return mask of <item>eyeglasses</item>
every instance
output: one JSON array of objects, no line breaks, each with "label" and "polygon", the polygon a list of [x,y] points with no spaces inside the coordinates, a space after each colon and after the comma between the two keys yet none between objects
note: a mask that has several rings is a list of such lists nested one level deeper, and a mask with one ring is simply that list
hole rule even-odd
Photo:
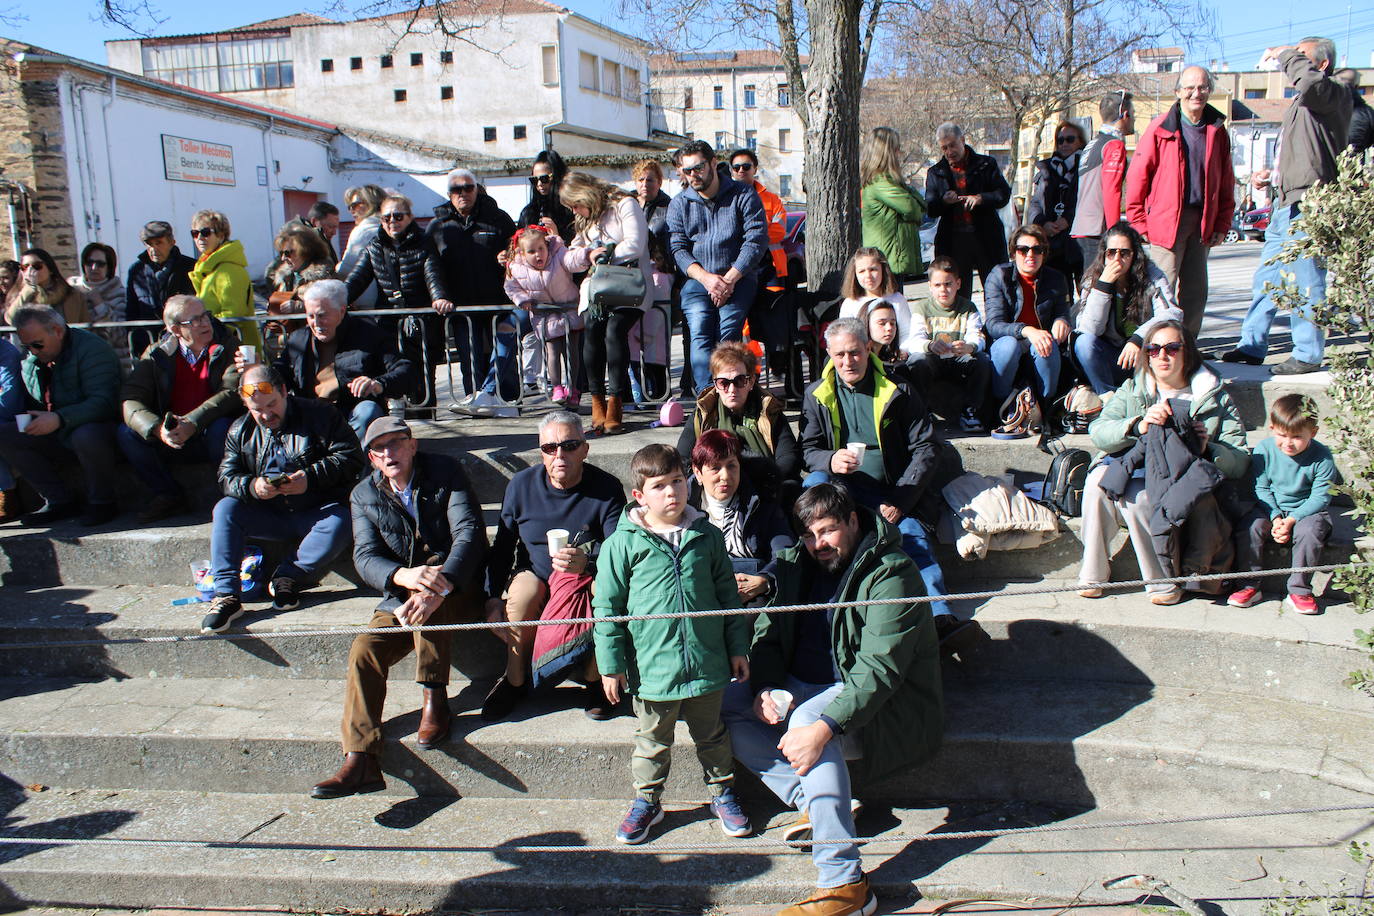
[{"label": "eyeglasses", "polygon": [[572,453],[586,444],[586,440],[580,439],[570,439],[556,442],[541,443],[539,447],[544,454],[552,456],[558,454],[560,451]]},{"label": "eyeglasses", "polygon": [[199,324],[209,324],[211,320],[211,315],[207,312],[202,312],[187,319],[176,321],[175,324],[180,327],[190,327]]},{"label": "eyeglasses", "polygon": [[241,386],[239,390],[242,397],[249,398],[257,394],[273,394],[277,389],[271,382],[259,382],[257,383],[248,383]]},{"label": "eyeglasses", "polygon": [[219,234],[213,228],[206,227],[198,229],[193,228],[189,231],[192,238],[208,238],[217,234]]},{"label": "eyeglasses", "polygon": [[1154,358],[1159,356],[1163,353],[1167,353],[1171,357],[1176,355],[1183,349],[1183,343],[1180,341],[1173,341],[1166,344],[1147,344],[1146,351],[1149,357]]},{"label": "eyeglasses", "polygon": [[1118,259],[1125,259],[1133,256],[1133,249],[1129,248],[1106,248],[1104,257]]},{"label": "eyeglasses", "polygon": [[1056,137],[1056,142],[1061,145],[1077,142],[1078,138],[1076,135],[1064,135]]},{"label": "eyeglasses", "polygon": [[462,185],[451,185],[448,190],[450,195],[457,193],[473,193],[476,189],[476,184],[466,184]]},{"label": "eyeglasses", "polygon": [[380,217],[381,220],[387,222],[400,222],[410,217],[411,213],[403,211],[394,211],[394,212],[382,214]]},{"label": "eyeglasses", "polygon": [[704,161],[692,166],[680,165],[680,170],[685,174],[703,174],[710,166],[710,162]]},{"label": "eyeglasses", "polygon": [[368,446],[369,453],[382,454],[389,450],[397,448],[401,446],[412,438],[410,435],[401,435],[401,436],[383,441],[375,442]]},{"label": "eyeglasses", "polygon": [[[554,176],[550,175],[533,175],[529,177],[530,184],[551,183],[553,180]],[[455,189],[451,189],[452,193]]]},{"label": "eyeglasses", "polygon": [[1017,254],[1024,256],[1032,256],[1030,255],[1043,256],[1046,252],[1046,247],[1039,245],[1032,246],[1018,245],[1014,249]]},{"label": "eyeglasses", "polygon": [[753,162],[748,161],[738,163],[732,163],[730,167],[732,171],[746,171],[754,168]]},{"label": "eyeglasses", "polygon": [[748,374],[743,374],[732,377],[716,377],[714,380],[715,387],[723,391],[729,388],[744,388],[749,387],[752,383],[752,376]]}]

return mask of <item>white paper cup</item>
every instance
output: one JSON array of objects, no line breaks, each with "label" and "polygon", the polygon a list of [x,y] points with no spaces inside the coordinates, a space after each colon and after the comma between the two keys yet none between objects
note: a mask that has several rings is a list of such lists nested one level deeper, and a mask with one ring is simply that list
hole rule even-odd
[{"label": "white paper cup", "polygon": [[846,449],[855,455],[860,465],[863,463],[867,447],[866,443],[860,442],[851,442],[846,444]]},{"label": "white paper cup", "polygon": [[569,536],[569,531],[565,529],[551,529],[546,532],[546,538],[549,552],[551,556],[555,555],[568,546]]},{"label": "white paper cup", "polygon": [[256,364],[257,360],[256,346],[252,345],[242,345],[239,349],[239,354],[241,355],[244,365],[251,365]]},{"label": "white paper cup", "polygon": [[785,689],[775,688],[770,691],[770,695],[780,717],[785,718],[793,705],[794,699],[793,694]]},{"label": "white paper cup", "polygon": [[28,413],[21,413],[16,415],[15,420],[18,429],[21,433],[26,429],[33,419],[32,415]]}]

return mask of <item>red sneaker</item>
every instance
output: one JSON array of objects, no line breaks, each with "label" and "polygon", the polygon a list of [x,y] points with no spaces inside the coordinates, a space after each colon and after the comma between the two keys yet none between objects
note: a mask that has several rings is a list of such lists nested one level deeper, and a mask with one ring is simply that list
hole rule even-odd
[{"label": "red sneaker", "polygon": [[1263,597],[1261,592],[1255,587],[1245,587],[1229,595],[1227,602],[1229,606],[1241,608],[1249,608],[1260,602]]},{"label": "red sneaker", "polygon": [[1317,615],[1322,613],[1321,609],[1312,595],[1289,594],[1284,603],[1285,609],[1291,610],[1299,614],[1308,615]]}]

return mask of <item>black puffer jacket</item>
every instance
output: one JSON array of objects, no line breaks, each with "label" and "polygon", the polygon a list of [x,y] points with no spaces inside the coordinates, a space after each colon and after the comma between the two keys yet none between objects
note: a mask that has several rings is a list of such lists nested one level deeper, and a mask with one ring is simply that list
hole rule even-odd
[{"label": "black puffer jacket", "polygon": [[166,262],[153,264],[146,252],[142,253],[129,268],[126,285],[126,320],[160,320],[167,299],[176,294],[195,295],[195,291],[189,275],[196,263],[195,259],[183,254],[174,245]]},{"label": "black puffer jacket", "polygon": [[378,286],[377,308],[427,308],[436,299],[451,299],[431,241],[416,223],[412,222],[398,239],[394,239],[383,229],[378,232],[346,280],[348,301],[353,303],[375,279]]},{"label": "black puffer jacket", "polygon": [[403,507],[389,483],[376,471],[355,486],[350,497],[354,542],[353,561],[360,578],[385,596],[378,610],[392,610],[405,600],[409,591],[391,582],[396,569],[424,564],[432,555],[440,556],[443,574],[462,591],[480,584],[488,547],[479,504],[472,493],[470,482],[458,461],[445,455],[417,453],[411,483],[416,501],[418,522]]},{"label": "black puffer jacket", "polygon": [[357,436],[332,403],[288,396],[285,415],[277,431],[267,430],[258,424],[251,414],[246,414],[232,425],[227,437],[224,457],[219,472],[219,484],[224,495],[242,500],[257,500],[251,489],[252,478],[306,470],[308,487],[304,494],[274,498],[270,503],[285,499],[285,507],[292,511],[317,508],[328,503],[345,501],[363,469],[364,457]]},{"label": "black puffer jacket", "polygon": [[507,248],[515,230],[514,221],[487,195],[480,191],[473,211],[468,217],[460,216],[451,204],[446,203],[435,208],[435,217],[426,230],[437,252],[449,298],[456,305],[479,305],[498,306],[509,301],[504,292],[505,273],[496,256]]},{"label": "black puffer jacket", "polygon": [[[376,399],[405,397],[414,384],[413,364],[397,352],[395,335],[382,330],[373,322],[363,317],[345,315],[337,330],[335,338],[337,345],[334,368],[340,389],[338,404],[340,411],[349,412],[360,401],[347,390],[350,383],[358,377],[368,377],[382,384],[384,392]],[[316,342],[309,328],[298,328],[289,336],[284,351],[273,367],[288,379],[294,394],[312,398],[318,370]]]}]

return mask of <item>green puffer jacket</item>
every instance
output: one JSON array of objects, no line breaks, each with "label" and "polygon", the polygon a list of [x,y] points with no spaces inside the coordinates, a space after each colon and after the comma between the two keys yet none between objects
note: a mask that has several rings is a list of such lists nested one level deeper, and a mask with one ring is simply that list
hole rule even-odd
[{"label": "green puffer jacket", "polygon": [[[1250,462],[1245,426],[1234,403],[1216,375],[1204,365],[1193,374],[1190,385],[1192,393],[1191,415],[1202,422],[1208,436],[1207,456],[1228,479],[1241,479],[1249,472]],[[1101,450],[1095,464],[1108,455],[1116,455],[1133,447],[1138,439],[1138,426],[1147,409],[1159,400],[1154,380],[1138,373],[1128,379],[1104,407],[1100,415],[1090,426],[1089,433],[1094,444]]]},{"label": "green puffer jacket", "polygon": [[[941,745],[944,725],[943,699],[938,643],[928,603],[840,607],[833,615],[831,631],[833,654],[845,688],[823,711],[847,733],[858,733],[863,757],[850,763],[857,776],[874,781],[928,760]],[[924,588],[917,568],[902,550],[899,530],[869,510],[859,506],[860,542],[835,595],[838,602],[924,595]],[[791,665],[797,638],[797,613],[762,614],[757,621],[750,658],[752,687],[759,690],[782,684]],[[776,561],[776,606],[808,602],[816,567],[802,544],[780,553]]]},{"label": "green puffer jacket", "polygon": [[[68,446],[73,429],[87,423],[105,421],[118,422],[121,418],[119,397],[121,372],[118,357],[108,342],[91,331],[69,327],[60,355],[52,368],[52,398],[55,410],[62,420],[59,436],[62,443]],[[31,353],[24,358],[22,369],[24,383],[30,397],[42,408],[44,401],[38,361]]]},{"label": "green puffer jacket", "polygon": [[921,250],[920,227],[926,212],[926,203],[920,192],[910,186],[896,183],[886,176],[880,176],[862,189],[862,241],[864,246],[876,247],[886,255],[892,272],[899,276],[921,274],[924,269]]},{"label": "green puffer jacket", "polygon": [[[690,524],[676,552],[666,540],[650,532],[638,521],[642,514],[634,504],[626,509],[615,532],[604,542],[598,559],[593,601],[594,617],[628,614],[648,614],[736,607],[740,604],[733,571],[721,532],[698,510],[688,507]],[[594,636],[597,663],[601,674],[627,674],[630,692],[644,700],[665,701],[693,698],[724,688],[730,681],[730,656],[747,656],[751,629],[748,615],[615,623],[596,622]]]}]

